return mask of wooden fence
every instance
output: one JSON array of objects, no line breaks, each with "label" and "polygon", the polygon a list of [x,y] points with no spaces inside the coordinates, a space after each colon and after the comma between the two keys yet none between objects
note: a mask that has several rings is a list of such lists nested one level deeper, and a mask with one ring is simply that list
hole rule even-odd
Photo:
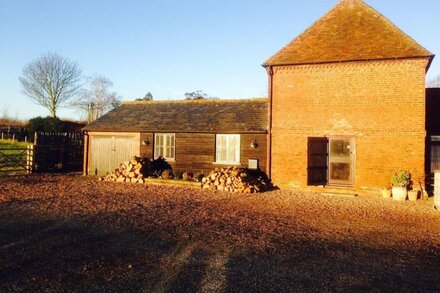
[{"label": "wooden fence", "polygon": [[35,134],[34,143],[34,161],[33,170],[36,172],[77,172],[82,171],[84,150],[83,143],[83,133],[44,133],[40,132]]},{"label": "wooden fence", "polygon": [[82,134],[74,133],[39,133],[35,135],[34,145],[30,145],[26,148],[22,147],[10,148],[0,148],[0,174],[19,174],[37,172],[78,172],[82,171],[84,150],[83,143],[83,138]]},{"label": "wooden fence", "polygon": [[83,147],[76,145],[33,145],[34,156],[33,169],[34,172],[77,172],[82,171],[83,163]]}]

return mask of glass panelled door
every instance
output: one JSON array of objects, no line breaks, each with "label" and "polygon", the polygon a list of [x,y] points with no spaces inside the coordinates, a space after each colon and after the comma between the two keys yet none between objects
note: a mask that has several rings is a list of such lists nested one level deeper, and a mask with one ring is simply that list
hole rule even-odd
[{"label": "glass panelled door", "polygon": [[328,183],[331,185],[342,185],[349,186],[354,185],[355,155],[355,138],[330,137],[329,142],[329,154]]}]

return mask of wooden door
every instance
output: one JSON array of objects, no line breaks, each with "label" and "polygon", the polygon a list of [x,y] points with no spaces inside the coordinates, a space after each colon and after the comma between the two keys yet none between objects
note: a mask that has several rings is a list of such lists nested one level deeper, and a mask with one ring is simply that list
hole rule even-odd
[{"label": "wooden door", "polygon": [[122,163],[126,161],[132,156],[139,155],[140,147],[139,141],[133,136],[90,136],[90,175],[104,175],[108,172],[110,172],[116,168]]},{"label": "wooden door", "polygon": [[328,153],[328,139],[323,137],[324,138],[308,138],[308,170],[307,174],[308,180],[308,185],[327,185]]},{"label": "wooden door", "polygon": [[440,135],[434,135],[436,136],[431,136],[430,143],[430,154],[429,161],[430,169],[430,173],[432,173],[437,170],[440,170]]},{"label": "wooden door", "polygon": [[331,137],[329,140],[329,144],[328,177],[328,181],[329,185],[354,186],[355,157],[355,138],[339,137]]}]

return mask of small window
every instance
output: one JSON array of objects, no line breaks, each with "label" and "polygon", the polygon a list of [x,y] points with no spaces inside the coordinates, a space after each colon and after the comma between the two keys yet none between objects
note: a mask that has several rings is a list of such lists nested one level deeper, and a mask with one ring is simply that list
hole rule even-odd
[{"label": "small window", "polygon": [[175,158],[175,134],[155,134],[154,146],[154,157],[156,160],[159,156],[168,160],[174,160]]},{"label": "small window", "polygon": [[236,165],[240,165],[240,135],[233,134],[235,135],[218,134],[216,137],[216,163],[221,164]]}]

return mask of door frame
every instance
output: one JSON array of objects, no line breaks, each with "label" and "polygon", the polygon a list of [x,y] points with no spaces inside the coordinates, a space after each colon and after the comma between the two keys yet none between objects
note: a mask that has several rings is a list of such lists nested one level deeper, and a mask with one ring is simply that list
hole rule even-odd
[{"label": "door frame", "polygon": [[[327,184],[328,186],[332,186],[339,187],[337,186],[347,187],[351,187],[355,186],[356,166],[356,151],[357,147],[356,138],[355,136],[327,136],[328,140],[327,151],[328,155],[327,170]],[[330,149],[331,141],[334,140],[350,140],[350,158],[351,160],[350,173],[351,178],[350,182],[345,183],[341,182],[331,182],[330,172],[331,168],[330,166],[331,162],[331,153]]]}]

